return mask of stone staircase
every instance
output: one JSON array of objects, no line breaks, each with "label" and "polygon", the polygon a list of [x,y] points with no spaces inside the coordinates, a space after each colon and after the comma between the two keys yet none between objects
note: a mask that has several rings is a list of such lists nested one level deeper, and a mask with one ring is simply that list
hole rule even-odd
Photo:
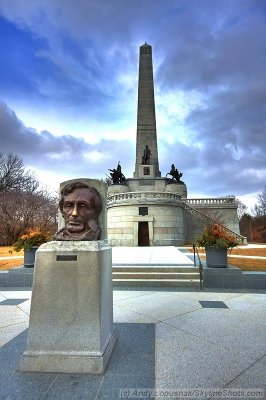
[{"label": "stone staircase", "polygon": [[193,267],[171,266],[166,267],[156,266],[113,266],[113,286],[141,286],[174,287],[183,287],[200,288],[200,276],[198,267]]},{"label": "stone staircase", "polygon": [[176,248],[170,246],[166,247],[147,247],[143,248],[135,247],[127,247],[113,248],[113,286],[130,286],[163,287],[181,287],[200,288],[200,275],[198,267],[194,267],[193,261]]},{"label": "stone staircase", "polygon": [[[193,199],[181,199],[185,207],[185,212],[188,214],[192,214],[195,216],[202,222],[206,225],[206,223],[211,223],[209,224],[217,223],[226,231],[231,235],[233,235],[240,245],[248,245],[247,238],[238,233],[233,231],[226,226],[220,223],[215,219],[200,211],[187,202],[192,201]],[[201,201],[213,201],[216,203],[210,203],[211,204],[218,204],[219,200],[223,205],[225,201],[229,203],[236,199],[230,197],[228,198],[214,199],[201,199]],[[191,242],[195,241],[196,238],[192,240],[190,239]],[[194,199],[194,202],[195,200],[197,203],[197,199]],[[205,203],[208,205],[209,203]],[[200,237],[200,233],[199,231],[199,235]]]}]

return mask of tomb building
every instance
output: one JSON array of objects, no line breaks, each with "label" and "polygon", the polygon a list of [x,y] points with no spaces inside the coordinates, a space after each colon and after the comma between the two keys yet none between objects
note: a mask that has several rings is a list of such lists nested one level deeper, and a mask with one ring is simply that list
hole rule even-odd
[{"label": "tomb building", "polygon": [[225,226],[239,236],[239,225],[237,215],[237,205],[234,197],[199,199],[187,199],[187,188],[185,183],[180,179],[182,175],[173,163],[168,177],[162,177],[159,167],[154,91],[152,55],[152,47],[146,43],[139,48],[139,70],[138,93],[136,155],[135,170],[132,178],[123,179],[123,181],[114,180],[108,189],[107,205],[108,209],[108,242],[112,246],[177,246],[186,243],[193,243],[201,232],[203,219],[218,216]]}]

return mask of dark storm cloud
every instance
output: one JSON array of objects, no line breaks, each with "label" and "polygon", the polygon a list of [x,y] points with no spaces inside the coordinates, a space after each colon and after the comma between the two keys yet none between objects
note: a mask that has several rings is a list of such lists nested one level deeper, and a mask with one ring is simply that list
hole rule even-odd
[{"label": "dark storm cloud", "polygon": [[[245,194],[261,191],[266,182],[265,148],[266,136],[265,116],[266,92],[266,5],[264,0],[143,0],[139,2],[132,0],[103,0],[99,1],[79,0],[76,4],[71,0],[12,1],[2,0],[0,10],[6,19],[12,22],[16,28],[5,54],[1,68],[10,71],[8,84],[2,86],[4,100],[13,90],[17,98],[22,98],[31,105],[33,98],[45,106],[50,103],[53,107],[88,114],[99,123],[108,122],[113,132],[117,123],[128,118],[128,113],[135,109],[135,92],[130,83],[137,76],[138,46],[147,40],[153,47],[153,60],[156,67],[155,84],[157,92],[165,95],[181,92],[192,97],[196,94],[202,101],[190,107],[185,117],[165,110],[166,120],[171,118],[171,128],[176,134],[176,140],[169,145],[166,139],[167,130],[163,136],[158,134],[161,172],[164,176],[173,161],[182,172],[190,192],[202,193],[206,195]],[[134,147],[125,141],[103,141],[92,146],[83,140],[68,136],[57,137],[46,131],[39,133],[24,126],[10,114],[5,124],[6,133],[2,142],[8,150],[12,148],[37,163],[46,162],[54,166],[65,160],[71,160],[71,154],[78,154],[81,147],[80,162],[86,162],[86,152],[97,151],[104,155],[101,168],[113,167],[111,160],[115,163],[127,154],[125,165],[133,167]],[[177,126],[182,125],[188,139],[184,145],[175,121]],[[15,69],[13,62],[18,53],[21,57]],[[24,46],[20,46],[20,32],[24,32]],[[8,48],[12,48],[13,59],[8,58]],[[119,80],[124,73],[128,74],[127,81]],[[128,169],[126,174],[132,176],[133,170]],[[43,161],[35,155],[43,153]],[[1,73],[2,81],[5,82],[5,73]],[[28,50],[17,53],[18,48]],[[27,143],[32,142],[30,150]],[[158,133],[161,128],[157,123]]]},{"label": "dark storm cloud", "polygon": [[266,92],[263,86],[248,86],[236,92],[231,90],[215,95],[205,109],[192,111],[187,119],[187,126],[193,130],[194,143],[201,142],[200,161],[196,165],[202,181],[217,193],[234,193],[243,194],[256,191],[264,187],[266,179],[266,163],[265,159],[266,149],[266,124],[265,120],[266,110]]},{"label": "dark storm cloud", "polygon": [[[266,110],[266,43],[265,2],[258,1],[234,2],[213,2],[213,6],[203,15],[196,9],[192,11],[187,9],[177,30],[170,26],[173,35],[178,32],[176,47],[169,50],[169,41],[165,42],[164,51],[165,57],[156,75],[162,90],[172,92],[178,89],[188,93],[192,90],[202,96],[204,100],[201,105],[191,109],[184,123],[191,142],[189,148],[181,150],[194,155],[190,166],[184,164],[191,191],[210,193],[217,195],[232,193],[240,195],[258,191],[266,185],[266,124],[265,120]],[[178,132],[174,150],[179,154]],[[180,162],[184,158],[181,152]]]},{"label": "dark storm cloud", "polygon": [[[86,142],[85,140],[68,135],[56,136],[47,131],[43,131],[39,133],[34,129],[27,127],[19,120],[14,112],[7,107],[4,103],[0,102],[0,146],[1,152],[7,153],[11,152],[22,157],[25,163],[36,167],[67,174],[71,173],[81,176],[86,176],[104,178],[108,168],[113,168],[120,159],[122,154],[128,154],[132,153],[131,144],[122,140],[119,142],[104,140],[92,145]],[[99,155],[99,159],[92,157],[96,151]],[[129,163],[133,161],[131,156],[126,158]]]},{"label": "dark storm cloud", "polygon": [[259,73],[264,75],[265,45],[265,5],[263,1],[251,0],[233,0],[229,1],[219,0],[181,0],[177,1],[167,0],[143,0],[140,7],[136,1],[112,0],[104,0],[100,2],[80,0],[77,7],[72,0],[55,0],[36,3],[31,0],[25,4],[3,0],[0,9],[5,16],[15,21],[18,27],[34,32],[35,38],[43,38],[46,44],[40,44],[40,51],[35,51],[34,56],[45,58],[58,68],[61,79],[66,78],[83,85],[88,90],[89,83],[92,79],[94,89],[104,79],[116,78],[117,72],[136,66],[137,60],[137,46],[149,39],[156,52],[156,57],[161,57],[162,61],[157,78],[157,83],[170,87],[178,85],[184,87],[196,87],[233,81]]},{"label": "dark storm cloud", "polygon": [[[166,87],[179,87],[206,90],[219,85],[242,85],[246,79],[256,79],[265,78],[266,45],[265,38],[266,34],[265,13],[265,5],[263,1],[207,1],[198,2],[188,2],[188,6],[179,14],[173,14],[170,26],[161,33],[162,50],[164,54],[164,59],[158,72],[158,80]],[[172,36],[172,40],[168,39]]]},{"label": "dark storm cloud", "polygon": [[26,127],[23,124],[17,117],[14,111],[10,110],[2,101],[0,104],[0,120],[1,142],[1,149],[5,152],[11,151],[12,152],[18,152],[24,156],[29,156],[33,154],[37,154],[47,156],[55,154],[61,154],[72,151],[75,154],[79,152],[82,147],[85,150],[90,150],[91,146],[86,143],[83,139],[79,139],[69,136],[64,136],[56,137],[46,131],[39,133],[34,129]]}]

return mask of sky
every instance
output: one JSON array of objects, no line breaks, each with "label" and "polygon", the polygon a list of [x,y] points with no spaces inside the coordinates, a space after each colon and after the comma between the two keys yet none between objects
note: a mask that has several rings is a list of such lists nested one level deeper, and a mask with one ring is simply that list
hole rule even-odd
[{"label": "sky", "polygon": [[115,168],[119,160],[126,178],[133,177],[135,160],[139,47],[146,41],[153,47],[153,58],[159,165],[163,177],[169,171],[172,163],[183,173],[182,180],[186,183],[189,198],[235,196],[249,206],[255,205],[257,193],[262,192],[266,183],[266,2],[261,0],[10,0],[0,0],[0,152],[18,154],[45,187],[56,190],[62,181],[81,177],[105,179],[109,168]]}]

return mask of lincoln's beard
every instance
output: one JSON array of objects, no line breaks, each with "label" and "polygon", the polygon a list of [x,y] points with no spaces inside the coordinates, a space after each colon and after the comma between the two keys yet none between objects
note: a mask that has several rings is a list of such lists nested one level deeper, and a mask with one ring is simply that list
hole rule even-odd
[{"label": "lincoln's beard", "polygon": [[86,231],[90,229],[87,222],[87,224],[86,224],[82,221],[75,220],[65,221],[65,226],[66,230],[70,233],[81,233]]},{"label": "lincoln's beard", "polygon": [[73,221],[67,222],[65,228],[62,229],[57,232],[54,237],[55,240],[64,240],[68,241],[73,240],[87,240],[85,241],[99,240],[100,236],[100,229],[96,220],[92,220],[87,222],[86,227],[84,223],[83,223],[76,221],[76,225]]}]

